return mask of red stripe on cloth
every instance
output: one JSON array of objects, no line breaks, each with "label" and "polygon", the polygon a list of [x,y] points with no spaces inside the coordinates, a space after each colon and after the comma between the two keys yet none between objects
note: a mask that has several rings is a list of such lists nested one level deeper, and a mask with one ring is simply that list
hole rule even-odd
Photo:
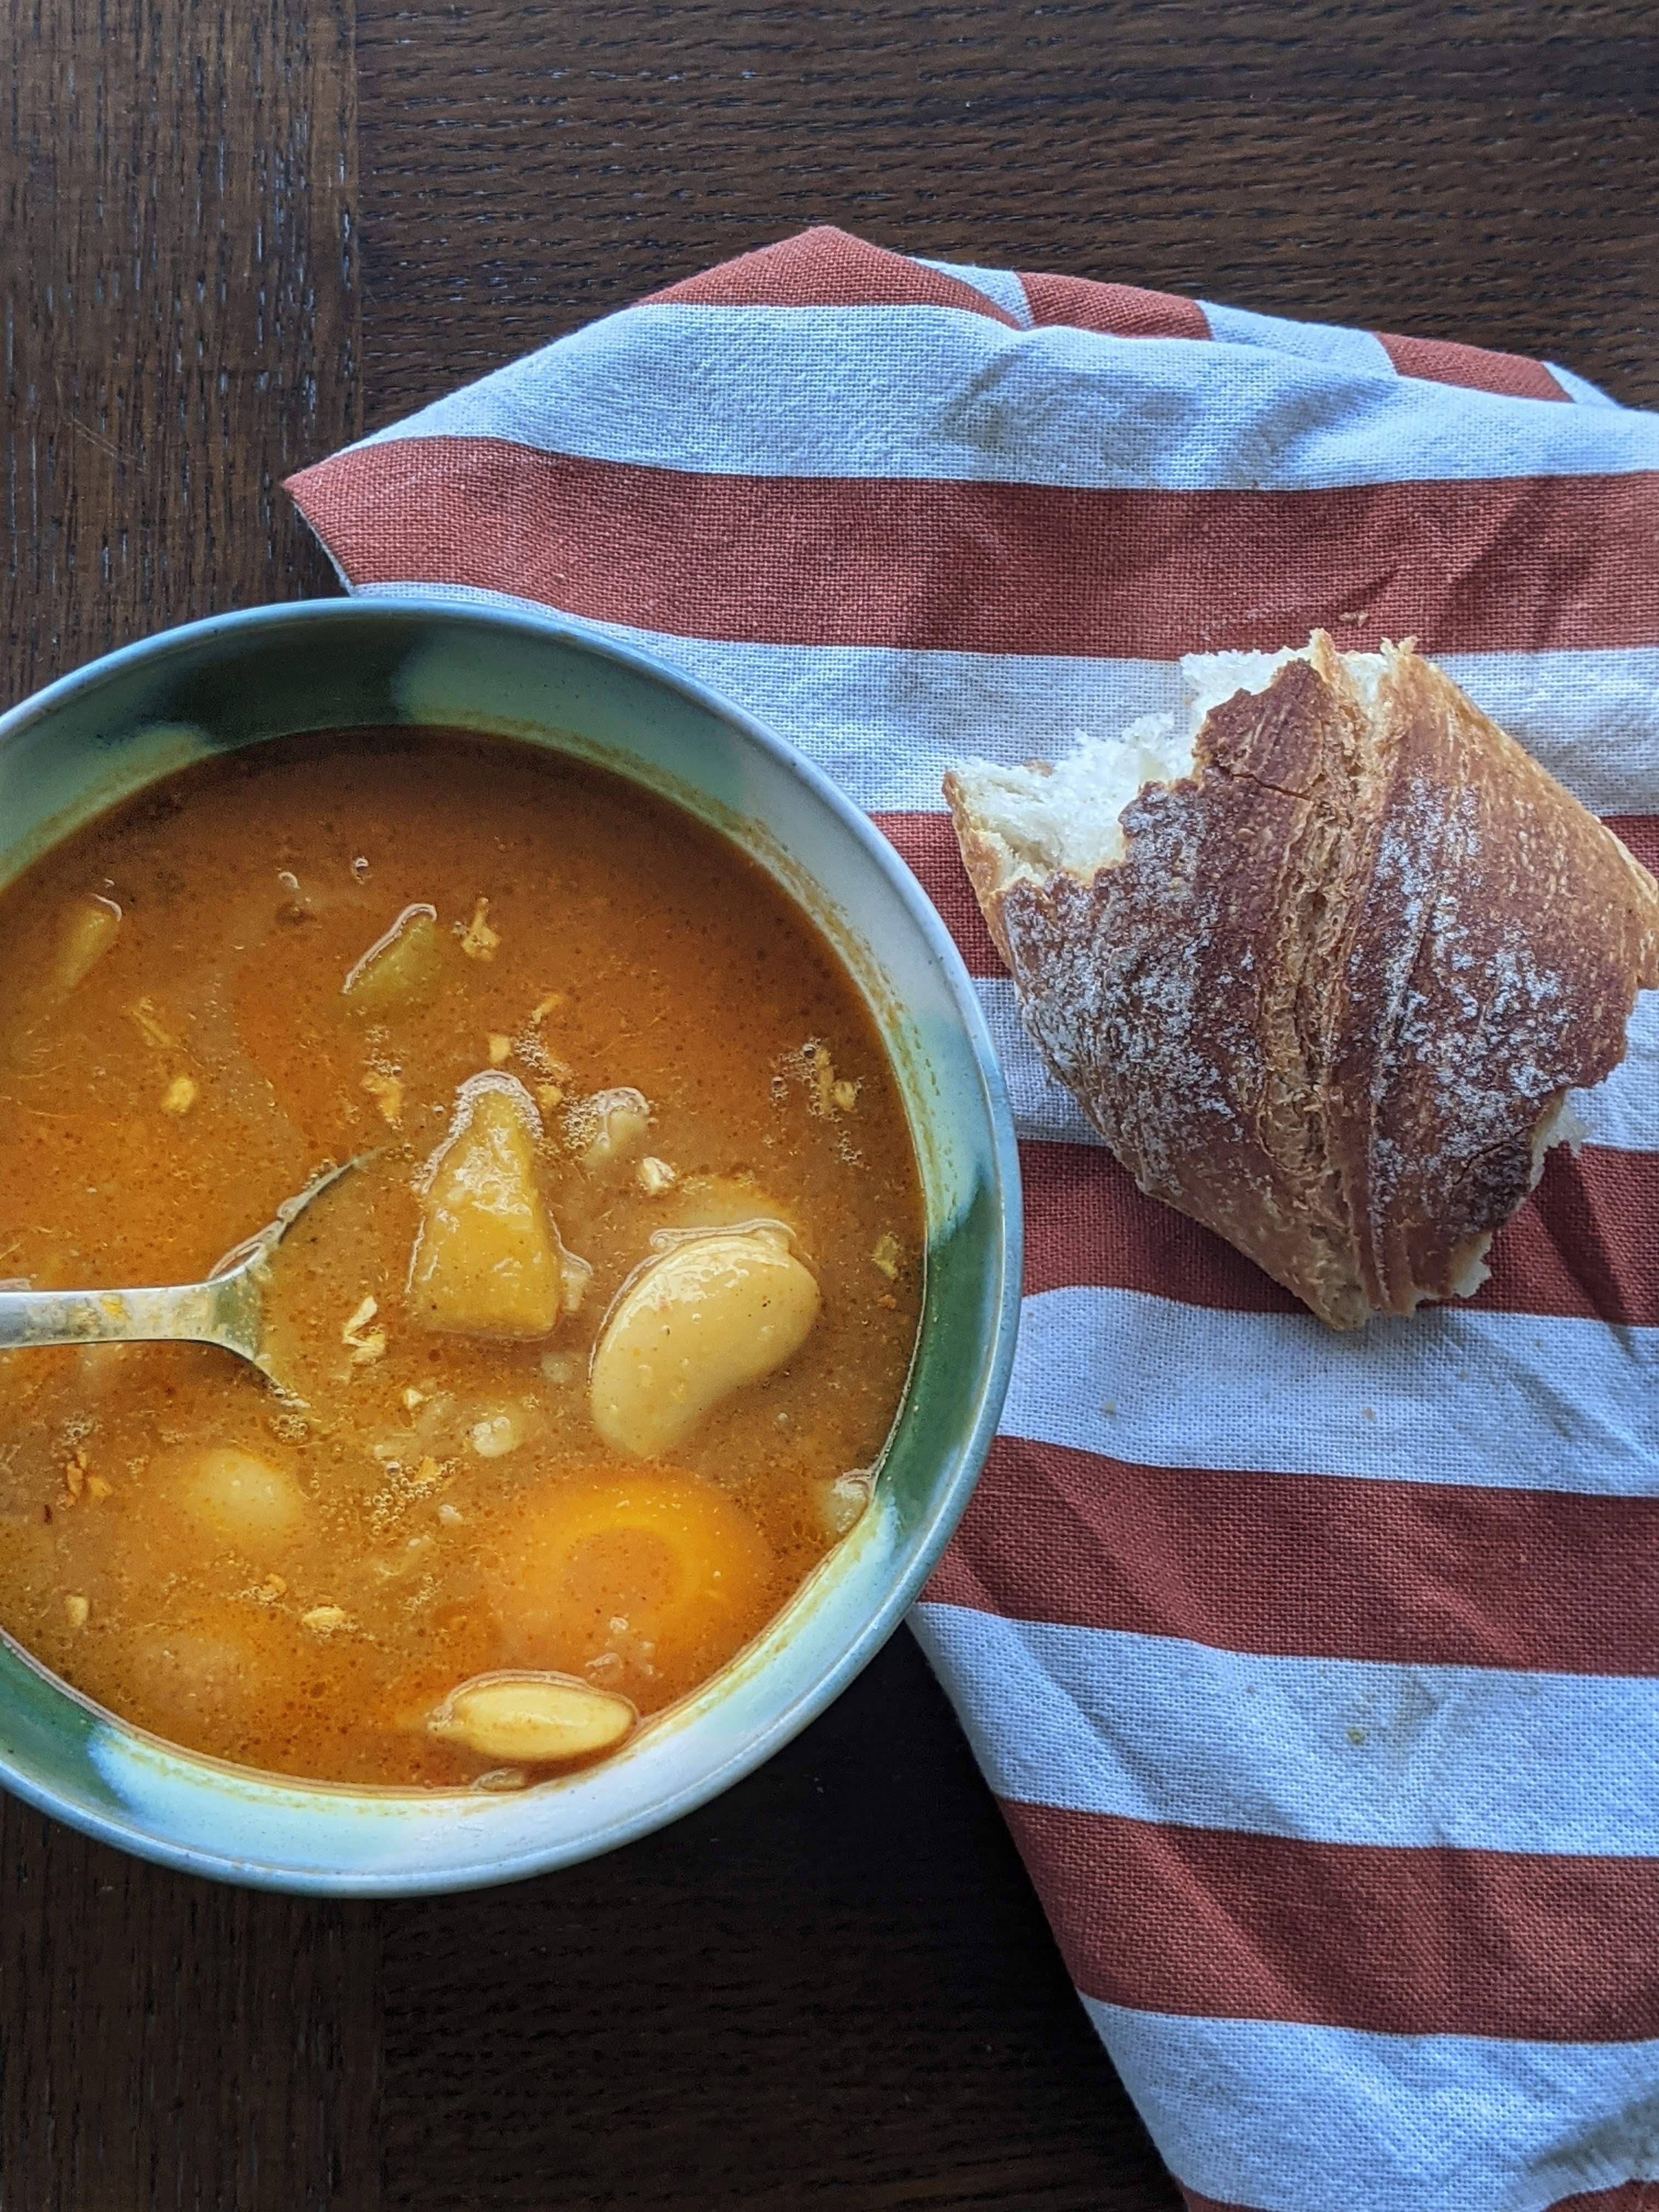
[{"label": "red stripe on cloth", "polygon": [[1152,1468],[1059,1446],[1000,1436],[958,1531],[924,1592],[927,1600],[1061,1626],[1186,1638],[1216,1649],[1276,1656],[1659,1678],[1659,1500],[1329,1476]]},{"label": "red stripe on cloth", "polygon": [[1354,647],[1414,633],[1425,651],[1631,646],[1659,642],[1659,477],[1641,475],[1398,483],[1291,493],[1124,492],[989,483],[711,476],[546,454],[502,440],[447,438],[396,440],[353,449],[289,480],[290,491],[353,583],[424,580],[513,592],[585,617],[712,639],[1172,659],[1190,650],[1282,647],[1322,623]]},{"label": "red stripe on cloth", "polygon": [[1588,2042],[1638,2040],[1659,2034],[1659,1860],[1325,1843],[1166,1824],[1005,1800],[1002,1810],[1042,1899],[1076,1986],[1097,2001],[1164,2014],[1322,2024],[1382,2033],[1449,2034]]},{"label": "red stripe on cloth", "polygon": [[732,307],[844,307],[936,306],[969,310],[1015,328],[1014,319],[970,285],[904,256],[881,249],[830,227],[822,227],[738,258],[646,296],[647,304],[678,303]]},{"label": "red stripe on cloth", "polygon": [[1201,308],[1190,299],[1135,287],[1046,273],[1027,273],[1020,276],[1036,325],[1064,325],[1106,335],[1132,337],[1169,337],[1207,341],[1212,334]]},{"label": "red stripe on cloth", "polygon": [[964,870],[950,817],[936,812],[878,813],[871,817],[900,854],[940,914],[971,975],[1000,975],[1006,971]]},{"label": "red stripe on cloth", "polygon": [[1377,333],[1380,341],[1400,375],[1502,395],[1554,401],[1568,401],[1571,398],[1543,363],[1531,358],[1449,341]]},{"label": "red stripe on cloth", "polygon": [[1605,817],[1605,826],[1620,838],[1635,858],[1651,872],[1659,872],[1659,817],[1643,815]]},{"label": "red stripe on cloth", "polygon": [[[1217,1236],[1143,1194],[1103,1147],[1028,1142],[1021,1147],[1025,1209],[1025,1295],[1085,1285],[1140,1291],[1212,1310],[1267,1313],[1299,1313],[1300,1303]],[[1551,1151],[1539,1188],[1495,1237],[1489,1256],[1492,1276],[1468,1304],[1483,1310],[1659,1326],[1659,1247],[1650,1226],[1659,1216],[1659,1154],[1586,1146],[1575,1158],[1564,1146]]]}]

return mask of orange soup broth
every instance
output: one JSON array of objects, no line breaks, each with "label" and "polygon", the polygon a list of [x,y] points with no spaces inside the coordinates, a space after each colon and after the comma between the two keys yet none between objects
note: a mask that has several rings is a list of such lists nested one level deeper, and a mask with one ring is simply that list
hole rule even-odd
[{"label": "orange soup broth", "polygon": [[[293,738],[194,767],[68,838],[0,896],[0,1276],[47,1287],[196,1281],[331,1160],[369,1156],[296,1224],[271,1271],[277,1341],[304,1370],[303,1413],[226,1352],[177,1346],[19,1351],[0,1356],[0,1625],[93,1699],[182,1745],[257,1768],[368,1785],[465,1784],[492,1761],[426,1729],[434,1705],[463,1680],[495,1668],[551,1669],[621,1693],[649,1715],[720,1668],[777,1610],[857,1510],[858,1487],[836,1480],[877,1460],[902,1394],[918,1322],[921,1227],[917,1177],[903,1109],[866,1008],[817,932],[758,869],[692,819],[617,778],[506,742],[407,731]],[[781,1219],[823,1291],[818,1321],[788,1364],[730,1396],[663,1461],[631,1461],[600,1442],[588,1412],[588,1360],[609,1305],[661,1232],[743,1222]],[[536,1102],[539,1187],[564,1246],[592,1270],[578,1309],[536,1341],[429,1334],[404,1305],[428,1164],[452,1129],[459,1085],[494,1067]],[[399,915],[422,902],[438,920],[429,987],[404,1003],[356,1005],[342,984]],[[581,1157],[583,1099],[619,1085],[645,1095],[650,1125],[635,1149],[598,1164]],[[91,896],[119,906],[119,931],[72,988],[48,983],[70,911]]]}]

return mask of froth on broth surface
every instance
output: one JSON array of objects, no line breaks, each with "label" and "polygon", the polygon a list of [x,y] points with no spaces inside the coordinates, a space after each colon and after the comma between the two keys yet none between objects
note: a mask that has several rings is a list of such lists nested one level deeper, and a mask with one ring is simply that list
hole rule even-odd
[{"label": "froth on broth surface", "polygon": [[295,1224],[272,1267],[273,1338],[305,1382],[301,1414],[227,1353],[182,1346],[68,1348],[0,1353],[0,1623],[43,1662],[103,1705],[185,1746],[263,1769],[355,1784],[510,1786],[601,1753],[730,1660],[857,1516],[905,1383],[921,1295],[919,1189],[904,1114],[866,1007],[812,927],[757,868],[708,830],[617,778],[503,741],[391,730],[289,739],[193,767],[75,834],[0,896],[0,1276],[43,1288],[198,1280],[329,1160],[372,1153]]}]

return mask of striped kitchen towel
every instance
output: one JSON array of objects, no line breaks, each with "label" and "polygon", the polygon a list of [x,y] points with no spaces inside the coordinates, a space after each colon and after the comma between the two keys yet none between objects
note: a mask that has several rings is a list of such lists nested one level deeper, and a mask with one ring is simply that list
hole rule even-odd
[{"label": "striped kitchen towel", "polygon": [[1659,862],[1659,418],[1616,407],[1567,370],[1462,345],[1291,322],[1114,284],[910,260],[823,229],[743,258],[577,332],[295,478],[295,495],[353,589],[533,600],[647,646],[784,732],[875,816],[938,900],[976,978],[1018,1114],[1030,1227],[1022,1339],[1007,1413],[984,1482],[915,1620],[1029,1865],[1090,2014],[1193,2205],[1280,2212],[1625,2212],[1658,2201],[1659,1991],[1659,994],[1638,1013],[1628,1063],[1584,1104],[1591,1139],[1576,1159],[1558,1150],[1471,1303],[1334,1338],[1231,1249],[1139,1195],[1038,1064],[962,874],[939,800],[941,771],[965,754],[1018,761],[1175,702],[1180,653],[1300,643],[1317,623],[1354,648],[1410,634],[1652,866]]}]

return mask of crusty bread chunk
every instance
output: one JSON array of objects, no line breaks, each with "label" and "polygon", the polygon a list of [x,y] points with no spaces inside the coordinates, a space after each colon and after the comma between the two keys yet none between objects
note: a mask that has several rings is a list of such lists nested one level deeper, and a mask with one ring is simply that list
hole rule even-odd
[{"label": "crusty bread chunk", "polygon": [[1477,1288],[1492,1237],[1537,1183],[1546,1146],[1571,1133],[1566,1093],[1601,1081],[1625,1055],[1626,1022],[1638,991],[1659,985],[1659,886],[1611,834],[1410,645],[1343,655],[1318,631],[1299,651],[1189,657],[1184,713],[1141,719],[1116,740],[1089,740],[1059,764],[965,767],[944,785],[967,869],[1036,1042],[1141,1188],[1217,1231],[1338,1329]]}]

